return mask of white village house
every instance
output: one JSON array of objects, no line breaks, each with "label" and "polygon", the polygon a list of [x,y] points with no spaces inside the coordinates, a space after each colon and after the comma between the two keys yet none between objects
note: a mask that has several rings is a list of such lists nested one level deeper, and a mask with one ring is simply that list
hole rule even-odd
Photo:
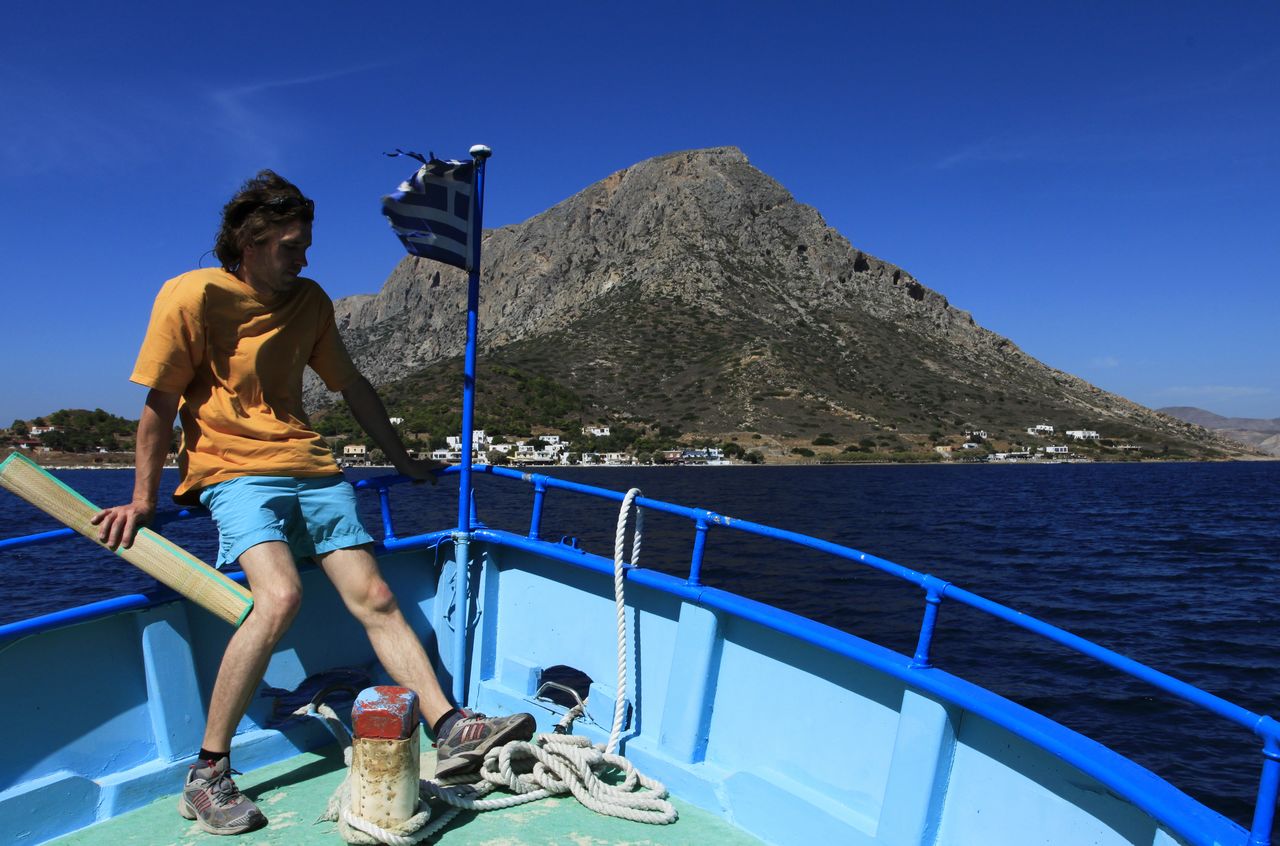
[{"label": "white village house", "polygon": [[[472,447],[473,453],[480,452],[487,448],[492,439],[488,436],[484,430],[474,430],[472,433]],[[455,436],[446,436],[446,442],[449,449],[461,453],[462,445],[462,438],[460,434]]]}]

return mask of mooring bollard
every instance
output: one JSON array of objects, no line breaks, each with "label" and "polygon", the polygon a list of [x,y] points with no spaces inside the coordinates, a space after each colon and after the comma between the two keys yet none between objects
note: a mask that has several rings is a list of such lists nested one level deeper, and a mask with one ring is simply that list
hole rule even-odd
[{"label": "mooring bollard", "polygon": [[417,694],[405,687],[380,686],[366,689],[356,698],[352,713],[353,739],[351,769],[351,810],[354,815],[384,828],[401,824],[418,811],[420,770],[419,766],[420,740]]}]

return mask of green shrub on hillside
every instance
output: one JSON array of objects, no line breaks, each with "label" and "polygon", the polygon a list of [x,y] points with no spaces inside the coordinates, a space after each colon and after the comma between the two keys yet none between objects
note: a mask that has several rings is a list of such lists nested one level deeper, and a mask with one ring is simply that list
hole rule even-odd
[{"label": "green shrub on hillside", "polygon": [[64,409],[31,421],[15,421],[14,429],[16,435],[19,423],[23,424],[23,436],[29,434],[31,426],[54,426],[56,430],[41,433],[38,437],[42,445],[59,452],[87,452],[105,449],[111,451],[132,450],[136,436],[137,422],[116,416],[102,410]]}]

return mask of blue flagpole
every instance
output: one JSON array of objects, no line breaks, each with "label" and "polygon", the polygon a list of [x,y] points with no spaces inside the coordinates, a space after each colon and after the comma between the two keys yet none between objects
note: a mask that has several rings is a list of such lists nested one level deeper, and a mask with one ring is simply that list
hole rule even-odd
[{"label": "blue flagpole", "polygon": [[485,161],[491,154],[491,149],[483,145],[475,145],[469,150],[474,160],[472,203],[469,216],[470,251],[467,318],[462,410],[462,447],[457,531],[454,538],[457,567],[455,608],[460,612],[455,637],[453,691],[455,704],[460,705],[466,701],[466,659],[468,647],[469,591],[472,480],[474,411],[480,265],[481,261],[482,219]]},{"label": "blue flagpole", "polygon": [[470,512],[472,482],[474,407],[479,288],[485,160],[491,155],[491,149],[482,145],[475,145],[469,150],[475,162],[470,221],[470,258],[462,414],[462,447],[458,519],[458,531],[471,532]]}]

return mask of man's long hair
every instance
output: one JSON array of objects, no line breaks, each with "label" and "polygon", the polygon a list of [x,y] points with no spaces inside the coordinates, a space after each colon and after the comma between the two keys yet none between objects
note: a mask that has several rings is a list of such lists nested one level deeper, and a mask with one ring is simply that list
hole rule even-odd
[{"label": "man's long hair", "polygon": [[314,204],[294,185],[271,170],[264,169],[242,185],[240,189],[223,208],[220,227],[217,235],[214,251],[224,270],[233,271],[240,265],[245,247],[253,244],[262,243],[271,229],[292,221],[312,222],[314,218]]}]

